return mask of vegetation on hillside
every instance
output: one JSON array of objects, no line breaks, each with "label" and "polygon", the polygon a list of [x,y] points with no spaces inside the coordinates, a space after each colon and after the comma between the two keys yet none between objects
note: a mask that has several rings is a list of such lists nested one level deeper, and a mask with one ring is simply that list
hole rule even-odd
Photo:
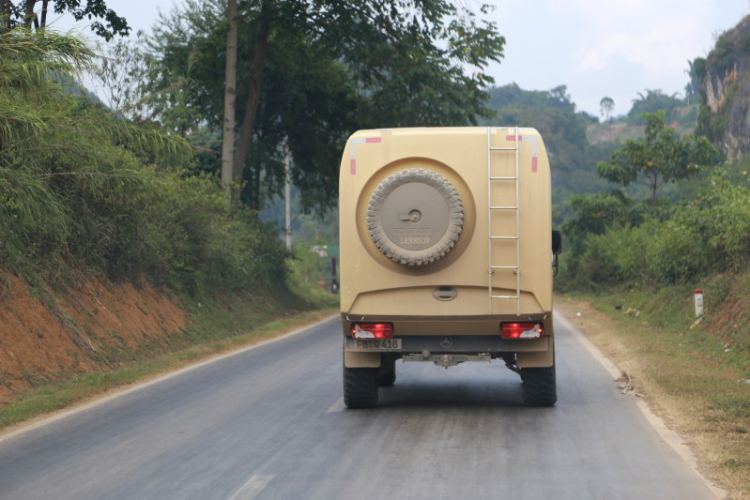
[{"label": "vegetation on hillside", "polygon": [[[638,98],[633,100],[631,108],[627,115],[627,122],[631,125],[646,125],[646,121],[644,118],[644,113],[656,113],[660,111],[664,113],[664,119],[668,125],[676,121],[686,120],[686,126],[691,126],[691,117],[680,116],[679,108],[685,105],[684,100],[677,97],[677,94],[669,95],[664,94],[660,89],[647,89],[645,95],[642,93],[638,93]],[[693,123],[695,118],[693,115],[692,119]]]},{"label": "vegetation on hillside", "polygon": [[[706,101],[707,78],[713,78],[713,85],[726,76],[732,85],[745,85],[734,72],[744,67],[739,58],[750,37],[749,22],[746,18],[737,28],[717,37],[716,46],[707,59],[697,58],[689,64],[686,102],[653,89],[639,95],[627,117],[629,124],[646,124],[642,138],[627,140],[613,151],[609,161],[599,162],[597,173],[612,183],[611,190],[590,196],[575,195],[569,200],[575,214],[566,220],[564,227],[568,242],[567,269],[560,284],[565,288],[600,292],[617,287],[658,287],[693,283],[716,275],[740,273],[750,269],[750,229],[745,222],[750,216],[750,190],[747,161],[719,164],[720,156],[715,144],[721,137],[733,96],[733,87],[726,88],[722,97],[726,99],[718,113],[711,114]],[[681,133],[697,119],[696,136]],[[647,184],[648,189],[633,190],[632,184]],[[701,99],[700,114],[696,117],[696,96]]]},{"label": "vegetation on hillside", "polygon": [[607,189],[607,184],[595,175],[597,161],[606,159],[610,151],[610,145],[590,145],[587,139],[586,132],[587,127],[598,122],[597,118],[582,112],[577,112],[565,86],[559,86],[549,91],[526,91],[513,84],[489,89],[490,101],[489,107],[497,112],[491,119],[485,120],[485,124],[495,126],[525,126],[537,128],[542,136],[549,155],[552,170],[554,215],[556,224],[560,223],[571,214],[568,199],[572,194],[582,194],[600,192]]},{"label": "vegetation on hillside", "polygon": [[[643,119],[647,123],[646,136],[639,140],[630,140],[620,149],[613,152],[610,161],[599,163],[598,172],[600,176],[621,187],[640,181],[649,186],[650,197],[639,200],[632,199],[618,189],[592,196],[574,196],[571,201],[576,214],[565,222],[564,229],[571,242],[572,253],[568,259],[568,278],[577,286],[597,288],[610,285],[653,285],[681,284],[698,276],[699,272],[724,272],[730,264],[728,256],[722,256],[728,241],[741,234],[742,228],[710,222],[722,211],[732,220],[740,215],[736,210],[741,210],[739,201],[749,194],[742,186],[729,186],[722,178],[722,169],[716,169],[710,174],[708,187],[697,200],[687,198],[676,204],[657,196],[659,188],[667,183],[674,183],[693,177],[717,164],[720,157],[717,149],[703,137],[684,136],[678,139],[673,130],[664,125],[664,112],[644,113]],[[703,262],[710,254],[714,255],[712,267]],[[732,251],[742,250],[735,241]]]},{"label": "vegetation on hillside", "polygon": [[79,40],[63,35],[17,28],[0,35],[0,267],[33,279],[68,266],[93,270],[116,280],[136,280],[143,278],[193,293],[205,290],[237,290],[283,282],[285,271],[281,246],[244,210],[231,211],[215,179],[205,176],[187,176],[183,166],[191,162],[192,149],[182,137],[168,133],[156,124],[131,122],[68,91],[77,72],[90,61],[92,54]]}]

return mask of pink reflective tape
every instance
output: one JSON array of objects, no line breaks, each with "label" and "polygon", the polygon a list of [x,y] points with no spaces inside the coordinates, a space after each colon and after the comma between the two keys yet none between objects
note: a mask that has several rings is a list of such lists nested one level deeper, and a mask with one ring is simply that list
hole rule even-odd
[{"label": "pink reflective tape", "polygon": [[380,143],[383,139],[380,137],[372,137],[370,138],[359,138],[350,140],[350,175],[356,175],[356,147],[358,144],[373,143]]},{"label": "pink reflective tape", "polygon": [[[518,136],[518,141],[532,141],[532,162],[531,169],[532,173],[538,173],[538,141],[536,136]],[[516,135],[507,135],[506,138],[507,141],[516,141]]]}]

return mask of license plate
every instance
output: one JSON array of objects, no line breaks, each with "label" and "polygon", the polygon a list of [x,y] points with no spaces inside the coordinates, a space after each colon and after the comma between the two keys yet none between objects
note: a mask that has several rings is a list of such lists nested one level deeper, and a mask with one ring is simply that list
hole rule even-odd
[{"label": "license plate", "polygon": [[354,339],[354,346],[355,350],[375,350],[379,351],[398,350],[402,350],[402,339]]}]

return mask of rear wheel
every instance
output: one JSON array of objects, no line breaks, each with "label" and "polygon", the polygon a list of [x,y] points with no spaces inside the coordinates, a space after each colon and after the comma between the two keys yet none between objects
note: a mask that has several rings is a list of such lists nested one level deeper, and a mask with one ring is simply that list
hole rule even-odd
[{"label": "rear wheel", "polygon": [[352,409],[369,408],[376,407],[378,400],[378,374],[379,368],[351,368],[343,367],[344,402],[348,408]]},{"label": "rear wheel", "polygon": [[525,368],[521,369],[521,375],[523,382],[523,400],[526,405],[543,407],[548,406],[552,406],[557,402],[555,365],[543,368]]},{"label": "rear wheel", "polygon": [[382,361],[381,366],[378,373],[377,380],[378,386],[390,386],[394,385],[396,378],[396,364],[395,359],[391,361]]}]

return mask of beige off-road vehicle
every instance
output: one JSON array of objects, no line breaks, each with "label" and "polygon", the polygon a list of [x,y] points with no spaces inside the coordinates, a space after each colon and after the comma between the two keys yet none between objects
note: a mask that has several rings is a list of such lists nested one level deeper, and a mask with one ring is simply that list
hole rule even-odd
[{"label": "beige off-road vehicle", "polygon": [[471,128],[426,128],[358,131],[348,139],[340,171],[340,289],[344,360],[343,377],[345,404],[350,408],[374,407],[378,400],[378,387],[395,384],[397,361],[430,361],[446,368],[467,361],[489,362],[498,358],[523,378],[523,398],[527,405],[548,406],[556,402],[555,362],[552,311],[552,262],[560,248],[559,234],[551,228],[551,184],[549,163],[541,136],[531,128]]}]

